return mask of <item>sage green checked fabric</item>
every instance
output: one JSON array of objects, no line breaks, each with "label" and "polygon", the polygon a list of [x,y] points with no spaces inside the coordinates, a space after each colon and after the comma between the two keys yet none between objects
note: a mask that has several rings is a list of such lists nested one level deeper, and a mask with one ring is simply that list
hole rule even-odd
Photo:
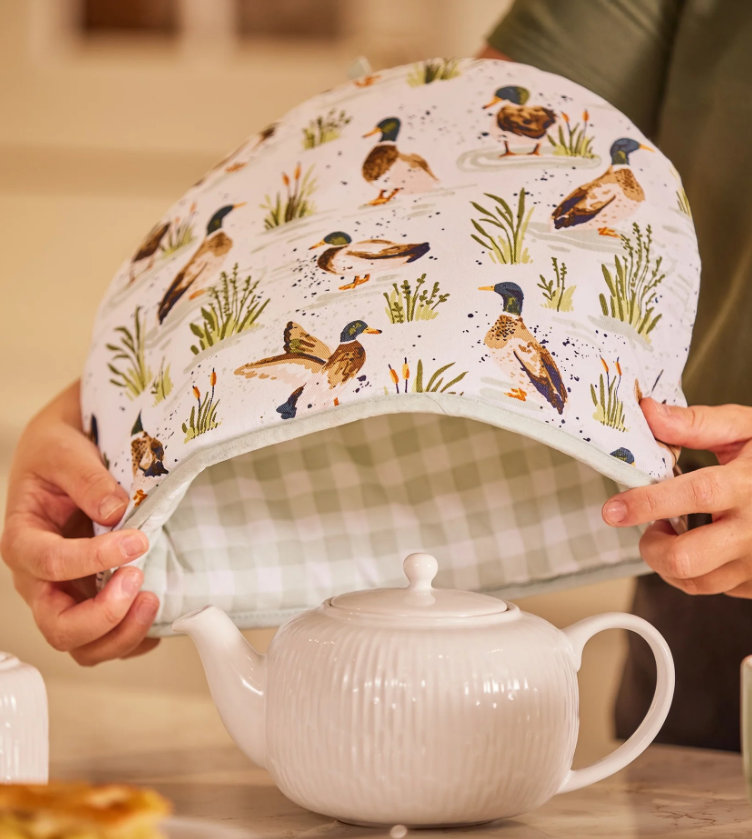
[{"label": "sage green checked fabric", "polygon": [[441,562],[437,585],[509,595],[527,591],[531,579],[550,588],[558,578],[580,580],[607,567],[625,574],[624,563],[637,565],[637,531],[599,527],[602,500],[619,489],[611,480],[553,448],[473,420],[436,415],[402,414],[382,416],[324,431],[222,462],[208,469],[196,479],[163,530],[146,563],[147,586],[165,592],[159,623],[162,630],[177,616],[210,600],[243,624],[274,625],[304,606],[313,607],[329,596],[350,590],[402,584],[399,558],[416,549],[434,552]]}]

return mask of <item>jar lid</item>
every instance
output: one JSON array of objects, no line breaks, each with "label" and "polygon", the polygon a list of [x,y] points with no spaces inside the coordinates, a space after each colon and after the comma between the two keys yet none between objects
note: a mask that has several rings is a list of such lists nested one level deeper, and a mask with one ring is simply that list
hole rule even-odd
[{"label": "jar lid", "polygon": [[424,553],[413,553],[404,560],[403,569],[409,584],[404,588],[389,588],[358,591],[336,596],[329,602],[332,608],[360,615],[380,615],[397,617],[452,618],[467,618],[488,616],[505,612],[508,605],[503,601],[487,595],[451,589],[434,589],[431,584],[438,571],[438,562],[434,557]]}]

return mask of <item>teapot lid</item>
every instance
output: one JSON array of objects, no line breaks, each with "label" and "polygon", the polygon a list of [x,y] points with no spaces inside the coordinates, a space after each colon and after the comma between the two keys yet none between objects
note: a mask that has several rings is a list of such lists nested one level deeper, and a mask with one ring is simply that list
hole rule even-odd
[{"label": "teapot lid", "polygon": [[450,589],[437,589],[432,587],[432,582],[438,571],[438,562],[433,556],[423,553],[412,553],[404,560],[403,569],[408,581],[407,587],[356,591],[334,597],[329,603],[332,608],[360,615],[388,615],[394,617],[459,618],[481,617],[502,613],[507,610],[507,604],[503,601],[490,596],[472,592]]}]

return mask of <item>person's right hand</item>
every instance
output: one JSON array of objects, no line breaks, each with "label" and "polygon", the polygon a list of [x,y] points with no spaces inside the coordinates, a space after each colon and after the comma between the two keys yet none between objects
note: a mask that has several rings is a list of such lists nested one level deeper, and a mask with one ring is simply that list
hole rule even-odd
[{"label": "person's right hand", "polygon": [[[110,527],[118,522],[126,509],[129,497],[103,465],[98,449],[82,432],[78,381],[49,403],[27,426],[17,446],[9,478],[5,526],[0,543],[0,552],[13,574],[15,587],[30,607],[39,629],[54,649],[69,652],[79,664],[88,665],[141,654],[153,648],[159,641],[145,637],[155,618],[160,601],[154,594],[140,591],[144,573],[134,567],[120,568],[147,552],[149,539],[138,530],[124,530],[93,536],[92,521]],[[113,568],[118,569],[102,590],[95,594],[94,574]]]}]

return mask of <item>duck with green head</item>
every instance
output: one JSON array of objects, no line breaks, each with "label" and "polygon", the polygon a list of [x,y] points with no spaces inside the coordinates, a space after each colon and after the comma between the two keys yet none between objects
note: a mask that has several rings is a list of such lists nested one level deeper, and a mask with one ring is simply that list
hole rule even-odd
[{"label": "duck with green head", "polygon": [[399,151],[396,144],[401,126],[400,120],[396,117],[388,117],[380,121],[375,128],[363,135],[365,138],[380,133],[380,139],[367,156],[362,167],[362,173],[365,180],[379,189],[379,196],[369,203],[373,205],[384,204],[391,200],[400,192],[411,194],[427,192],[439,182],[426,160],[418,154],[406,154]]},{"label": "duck with green head", "polygon": [[531,93],[525,88],[518,86],[506,86],[497,89],[493,97],[483,108],[487,109],[499,103],[504,103],[496,114],[495,125],[496,132],[504,143],[505,151],[500,157],[512,156],[518,153],[510,151],[509,136],[537,140],[532,151],[526,154],[539,155],[541,142],[550,127],[554,125],[557,118],[555,112],[548,108],[538,105],[527,105]]},{"label": "duck with green head", "polygon": [[645,199],[645,194],[630,167],[630,155],[639,150],[654,151],[653,149],[631,138],[619,138],[610,147],[611,165],[601,176],[577,188],[561,202],[551,215],[555,229],[574,227],[597,230],[600,235],[620,236],[612,227],[632,215]]},{"label": "duck with green head", "polygon": [[483,291],[492,291],[501,297],[504,310],[485,336],[484,343],[489,349],[491,356],[514,386],[506,395],[526,402],[529,395],[541,396],[562,415],[567,399],[567,393],[559,370],[549,350],[538,342],[522,321],[523,292],[519,285],[511,282],[503,282],[490,286],[479,287]]},{"label": "duck with green head", "polygon": [[245,206],[246,202],[224,205],[214,213],[207,224],[205,238],[186,264],[175,277],[161,300],[158,310],[158,320],[162,323],[179,299],[190,289],[192,299],[204,293],[206,285],[215,278],[233,244],[232,240],[222,228],[223,221],[233,210]]},{"label": "duck with green head", "polygon": [[350,235],[342,231],[336,231],[327,235],[319,242],[311,246],[311,250],[325,246],[329,247],[318,256],[317,263],[319,268],[329,273],[341,276],[354,276],[353,280],[344,286],[340,286],[340,290],[352,289],[368,281],[372,273],[391,270],[396,267],[414,262],[430,251],[429,242],[398,244],[384,239],[368,239],[353,243]]},{"label": "duck with green head", "polygon": [[299,324],[289,321],[284,331],[283,353],[246,364],[235,370],[235,374],[250,379],[257,378],[271,383],[278,380],[294,388],[285,402],[276,409],[283,419],[290,419],[295,417],[300,406],[304,405],[306,410],[328,408],[339,404],[339,397],[356,378],[366,361],[366,352],[359,339],[363,334],[380,334],[381,330],[371,328],[364,320],[359,319],[350,322],[342,329],[339,344],[334,351],[317,338],[306,332]]}]

